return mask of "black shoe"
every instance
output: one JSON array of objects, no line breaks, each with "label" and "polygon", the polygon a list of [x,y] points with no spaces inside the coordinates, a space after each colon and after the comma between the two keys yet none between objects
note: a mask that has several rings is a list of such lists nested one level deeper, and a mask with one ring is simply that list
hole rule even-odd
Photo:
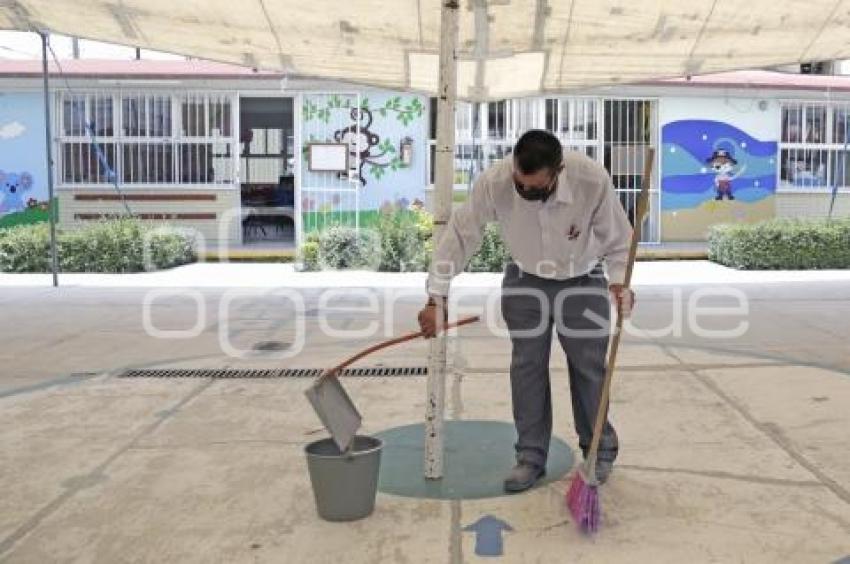
[{"label": "black shoe", "polygon": [[596,479],[600,485],[606,483],[608,479],[613,471],[613,461],[597,459],[596,464]]},{"label": "black shoe", "polygon": [[[613,460],[600,459],[597,455],[596,466],[596,479],[600,485],[605,483],[608,479],[613,471],[613,467],[614,463]],[[584,459],[586,460],[588,451],[588,447],[580,446]],[[614,452],[615,456],[616,452]]]},{"label": "black shoe", "polygon": [[539,480],[545,476],[545,468],[530,464],[521,462],[514,466],[509,475],[504,482],[504,490],[508,493],[518,493],[527,490],[536,484]]}]

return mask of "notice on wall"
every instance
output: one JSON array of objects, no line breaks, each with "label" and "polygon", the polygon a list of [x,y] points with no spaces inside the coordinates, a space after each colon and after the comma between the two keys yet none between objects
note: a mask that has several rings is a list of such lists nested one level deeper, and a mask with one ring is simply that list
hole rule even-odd
[{"label": "notice on wall", "polygon": [[309,169],[313,172],[344,172],[348,170],[348,154],[349,148],[347,144],[315,143],[309,144]]}]

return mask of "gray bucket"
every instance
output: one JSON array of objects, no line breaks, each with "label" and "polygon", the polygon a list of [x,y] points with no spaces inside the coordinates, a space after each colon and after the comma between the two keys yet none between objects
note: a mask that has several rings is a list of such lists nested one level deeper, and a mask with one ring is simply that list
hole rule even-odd
[{"label": "gray bucket", "polygon": [[358,435],[354,439],[349,451],[342,453],[331,437],[308,444],[305,448],[309,473],[319,516],[327,521],[349,521],[359,519],[370,515],[374,508],[378,482],[381,453],[383,442],[376,438]]}]

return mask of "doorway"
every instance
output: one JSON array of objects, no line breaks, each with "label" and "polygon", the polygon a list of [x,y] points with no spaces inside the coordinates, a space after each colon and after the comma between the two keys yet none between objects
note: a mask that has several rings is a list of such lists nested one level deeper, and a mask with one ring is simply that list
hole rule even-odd
[{"label": "doorway", "polygon": [[240,178],[242,239],[244,245],[283,247],[293,247],[295,240],[295,163],[293,99],[277,97],[240,97]]}]

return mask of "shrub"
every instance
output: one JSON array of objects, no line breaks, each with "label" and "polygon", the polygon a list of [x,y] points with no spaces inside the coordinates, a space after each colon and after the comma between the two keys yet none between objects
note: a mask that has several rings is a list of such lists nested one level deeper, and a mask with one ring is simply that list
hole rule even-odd
[{"label": "shrub", "polygon": [[50,270],[50,250],[49,227],[44,223],[40,223],[0,229],[0,272],[45,272]]},{"label": "shrub", "polygon": [[314,231],[307,235],[304,244],[300,247],[298,261],[300,262],[300,270],[305,271],[315,271],[320,270],[319,257],[319,232]]},{"label": "shrub", "polygon": [[413,211],[400,210],[388,213],[382,213],[376,226],[381,243],[382,254],[379,270],[384,271],[421,271],[426,269],[430,259],[432,219],[429,214],[421,211]]},{"label": "shrub", "polygon": [[179,265],[191,263],[197,260],[194,237],[188,231],[168,228],[150,229],[146,243],[146,259],[154,269],[172,268]]},{"label": "shrub", "polygon": [[498,224],[492,223],[486,226],[480,249],[476,253],[471,259],[467,267],[467,271],[474,272],[501,272],[504,268],[505,264],[510,260],[510,256],[503,242]]},{"label": "shrub", "polygon": [[[381,212],[372,234],[378,241],[361,242],[360,246],[366,245],[371,253],[377,253],[368,260],[364,258],[353,259],[350,254],[357,255],[362,252],[354,243],[354,228],[332,227],[320,234],[310,233],[299,251],[301,269],[307,271],[325,268],[337,269],[346,268],[371,268],[375,263],[380,271],[423,271],[428,269],[433,248],[432,231],[434,218],[424,210],[396,210]],[[472,258],[467,269],[474,272],[501,272],[509,259],[509,255],[501,237],[498,225],[490,223],[485,229],[481,247]],[[370,232],[362,229],[361,234]],[[368,239],[370,235],[361,235]]]},{"label": "shrub", "polygon": [[382,255],[380,237],[376,231],[364,229],[358,230],[351,227],[339,226],[332,226],[325,230],[319,235],[318,248],[318,264],[323,269],[358,269],[377,270],[380,264]]},{"label": "shrub", "polygon": [[[60,270],[64,272],[134,272],[171,267],[195,261],[194,237],[176,229],[143,223],[137,219],[125,218],[94,223],[77,230],[67,231],[57,231],[57,248]],[[50,270],[49,242],[49,230],[47,224],[37,224],[0,230],[0,272],[46,272]]]},{"label": "shrub", "polygon": [[127,219],[103,221],[90,224],[79,230],[65,232],[58,239],[58,245],[61,269],[66,272],[136,272],[144,270],[143,249],[144,228],[138,221]]},{"label": "shrub", "polygon": [[712,227],[709,233],[709,259],[721,264],[740,269],[837,269],[850,268],[850,219],[835,220],[831,222],[820,220],[776,219],[755,224],[737,225],[721,225]]}]

